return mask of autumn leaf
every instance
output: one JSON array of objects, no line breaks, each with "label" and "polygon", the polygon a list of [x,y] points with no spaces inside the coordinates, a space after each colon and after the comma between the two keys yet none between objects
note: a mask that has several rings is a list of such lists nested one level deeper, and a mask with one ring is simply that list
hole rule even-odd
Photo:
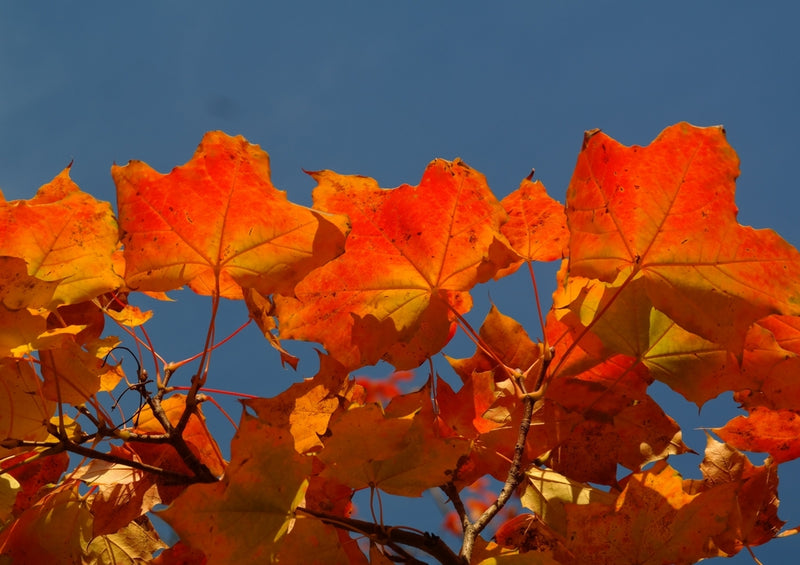
[{"label": "autumn leaf", "polygon": [[534,514],[520,514],[501,524],[495,533],[494,537],[500,546],[517,549],[522,553],[528,554],[530,558],[538,554],[554,555],[559,563],[570,562],[573,557],[567,549],[563,537],[553,530],[538,516]]},{"label": "autumn leaf", "polygon": [[38,452],[27,451],[14,456],[3,458],[0,462],[0,468],[4,473],[1,477],[11,477],[17,481],[18,489],[14,495],[12,511],[15,516],[19,516],[24,511],[33,505],[38,500],[41,488],[50,483],[55,484],[67,469],[69,462],[69,456],[66,452],[62,452],[47,456],[39,456]]},{"label": "autumn leaf", "polygon": [[[29,276],[44,282],[57,283],[48,307],[85,301],[121,286],[122,281],[113,268],[113,256],[118,246],[118,228],[110,204],[96,200],[84,192],[70,179],[68,166],[49,183],[41,187],[34,198],[29,200],[5,201],[0,194],[0,255],[25,259]],[[38,293],[51,291],[39,284]]]},{"label": "autumn leaf", "polygon": [[263,296],[254,289],[248,288],[243,290],[243,298],[250,314],[251,319],[254,320],[261,331],[272,347],[278,351],[283,365],[288,364],[296,371],[299,359],[284,349],[276,334],[277,328],[277,322],[274,316],[274,305],[268,298]]},{"label": "autumn leaf", "polygon": [[625,147],[599,131],[587,132],[568,191],[566,207],[570,232],[569,273],[614,284],[621,295],[629,282],[642,276],[647,295],[653,306],[690,332],[735,351],[741,347],[748,325],[772,313],[800,315],[800,253],[770,230],[757,230],[737,224],[734,200],[735,180],[739,173],[738,160],[721,127],[698,128],[682,122],[663,131],[648,147]]},{"label": "autumn leaf", "polygon": [[748,409],[757,406],[762,406],[776,410],[789,410],[797,408],[800,397],[800,382],[797,377],[800,366],[800,318],[793,316],[775,316],[764,318],[749,328],[745,341],[741,371],[746,380],[746,384],[731,389],[739,391],[734,395],[735,400]]},{"label": "autumn leaf", "polygon": [[0,357],[21,357],[31,353],[43,345],[40,338],[46,330],[46,318],[27,309],[13,311],[0,304]]},{"label": "autumn leaf", "polygon": [[313,378],[292,385],[282,393],[272,398],[245,399],[244,404],[252,409],[262,423],[274,427],[288,430],[294,439],[295,448],[299,454],[317,450],[323,446],[321,438],[326,432],[330,418],[340,408],[340,398],[344,397],[348,388],[347,375],[335,361],[321,356],[321,371]]},{"label": "autumn leaf", "polygon": [[65,339],[61,347],[40,352],[41,371],[44,379],[43,394],[49,400],[76,405],[81,405],[102,389],[112,390],[121,379],[123,374],[117,367],[107,364],[103,358],[99,358],[83,348],[74,341]]},{"label": "autumn leaf", "polygon": [[646,292],[645,278],[634,279],[627,283],[622,293],[617,285],[579,277],[569,277],[565,286],[559,286],[554,295],[555,312],[560,321],[571,327],[572,335],[583,336],[589,331],[602,341],[605,355],[621,354],[637,359],[648,369],[650,376],[665,383],[698,406],[726,391],[747,388],[752,384],[741,374],[736,356],[726,348],[685,330],[662,312],[653,307]]},{"label": "autumn leaf", "polygon": [[207,560],[202,551],[194,549],[179,540],[175,545],[163,551],[152,561],[152,565],[207,565]]},{"label": "autumn leaf", "polygon": [[84,549],[91,539],[91,515],[87,505],[78,492],[77,483],[67,483],[62,485],[43,497],[34,505],[28,509],[14,522],[13,526],[0,530],[0,555],[8,557],[15,563],[43,563],[56,564],[81,563]]},{"label": "autumn leaf", "polygon": [[530,552],[522,553],[516,548],[508,548],[494,542],[487,542],[480,538],[478,538],[475,545],[472,562],[478,565],[563,565],[564,562],[556,559],[552,552]]},{"label": "autumn leaf", "polygon": [[340,563],[351,565],[368,565],[369,561],[359,548],[357,540],[339,535],[341,531],[316,519],[301,516],[296,520],[287,536],[282,541],[276,557],[276,562],[289,564],[296,563],[306,565],[327,565]]},{"label": "autumn leaf", "polygon": [[531,457],[545,457],[550,468],[577,481],[614,485],[616,481],[618,464],[635,471],[646,464],[687,450],[679,427],[646,392],[649,381],[646,370],[633,358],[617,355],[575,376],[556,377],[548,387],[543,402],[534,409],[528,441]]},{"label": "autumn leaf", "polygon": [[167,509],[159,514],[189,545],[204,552],[209,563],[261,564],[270,561],[270,557],[279,551],[279,542],[289,528],[295,509],[303,498],[311,468],[311,460],[296,453],[291,435],[287,431],[270,427],[245,413],[231,445],[231,461],[222,480],[218,483],[192,485]]},{"label": "autumn leaf", "polygon": [[755,467],[746,456],[731,446],[717,441],[708,434],[704,460],[700,466],[704,476],[704,487],[709,488],[728,483],[740,484],[736,497],[737,512],[731,512],[726,531],[714,538],[715,544],[728,555],[733,555],[746,546],[755,546],[766,542],[773,538],[785,522],[779,519],[777,515],[779,501],[777,495],[778,479],[777,466],[771,461],[766,461],[763,466]]},{"label": "autumn leaf", "polygon": [[449,340],[455,317],[453,311],[464,313],[472,307],[469,291],[475,284],[486,281],[517,258],[499,230],[506,217],[505,212],[490,191],[483,176],[460,161],[435,160],[427,168],[418,186],[403,185],[391,190],[380,189],[374,180],[365,177],[345,176],[329,171],[309,173],[319,182],[314,194],[314,208],[337,214],[345,214],[351,219],[352,229],[346,243],[344,254],[309,274],[296,288],[297,299],[275,297],[281,338],[321,342],[331,355],[350,368],[373,364],[383,358],[399,369],[414,368],[441,349]]},{"label": "autumn leaf", "polygon": [[711,539],[723,531],[735,499],[736,485],[732,483],[720,486],[698,494],[687,494],[684,482],[676,471],[664,462],[660,462],[647,471],[631,475],[615,503],[566,504],[568,549],[576,556],[575,563],[579,565],[614,565],[652,563],[688,564],[717,554],[709,545]]},{"label": "autumn leaf", "polygon": [[[530,370],[541,363],[543,352],[542,344],[533,341],[520,323],[500,312],[496,306],[492,305],[481,326],[478,333],[481,340],[481,346],[476,348],[474,355],[468,359],[455,359],[447,357],[448,362],[465,382],[476,372],[496,371],[495,378],[499,381],[505,380],[513,373],[528,374],[523,381],[533,391],[540,373]],[[501,360],[504,367],[499,367],[498,360]]]},{"label": "autumn leaf", "polygon": [[43,308],[51,303],[53,295],[58,287],[60,281],[54,281],[48,282],[28,275],[26,262],[22,258],[14,257],[0,257],[0,303],[11,312],[24,308]]},{"label": "autumn leaf", "polygon": [[521,486],[520,500],[523,506],[531,510],[556,532],[566,536],[566,516],[565,505],[570,503],[575,504],[588,504],[592,503],[613,504],[616,498],[615,494],[603,491],[584,483],[572,480],[550,469],[531,468],[526,471]]},{"label": "autumn leaf", "polygon": [[712,429],[718,436],[732,446],[744,451],[768,452],[776,463],[783,463],[800,457],[800,411],[794,410],[772,410],[766,407],[758,406],[750,410],[748,416],[738,416],[730,421],[723,427]]},{"label": "autumn leaf", "polygon": [[[55,409],[55,402],[45,399],[42,389],[42,384],[28,361],[8,358],[0,360],[0,438],[30,441],[44,441],[48,436],[47,423]],[[0,446],[0,459],[14,452]]]},{"label": "autumn leaf", "polygon": [[241,299],[241,286],[254,288],[266,295],[278,292],[291,294],[295,284],[311,270],[341,253],[348,224],[342,216],[327,214],[291,203],[271,184],[269,157],[260,147],[249,143],[241,136],[231,137],[221,132],[210,132],[205,135],[190,162],[163,176],[141,161],[132,161],[126,166],[113,166],[111,173],[117,188],[120,226],[126,264],[125,280],[130,288],[142,291],[168,291],[186,285],[199,294]]},{"label": "autumn leaf", "polygon": [[523,261],[551,261],[560,259],[566,255],[567,245],[569,238],[563,204],[551,198],[547,193],[541,181],[532,181],[530,177],[522,181],[519,188],[504,198],[500,203],[508,214],[509,219],[501,228],[501,232],[506,236],[511,246],[523,260],[515,262],[509,267],[498,272],[497,278],[510,274],[517,270]]},{"label": "autumn leaf", "polygon": [[118,531],[111,534],[94,537],[85,551],[86,562],[91,563],[121,565],[137,565],[143,562],[149,562],[153,557],[153,553],[168,546],[159,537],[149,520],[132,521]]},{"label": "autumn leaf", "polygon": [[326,465],[320,476],[333,479],[355,490],[376,487],[388,493],[403,496],[420,496],[424,490],[444,484],[453,476],[459,460],[469,450],[469,442],[461,438],[441,437],[430,402],[430,383],[418,391],[395,398],[384,411],[380,405],[375,403],[351,407],[330,423],[330,436],[324,440],[324,448],[317,457]]},{"label": "autumn leaf", "polygon": [[[113,534],[129,523],[135,521],[161,503],[168,503],[169,499],[161,497],[157,477],[126,465],[108,461],[95,460],[73,473],[72,478],[85,482],[96,490],[90,504],[93,517],[92,536]],[[141,462],[141,458],[127,445],[111,447],[109,454],[119,459]]]}]

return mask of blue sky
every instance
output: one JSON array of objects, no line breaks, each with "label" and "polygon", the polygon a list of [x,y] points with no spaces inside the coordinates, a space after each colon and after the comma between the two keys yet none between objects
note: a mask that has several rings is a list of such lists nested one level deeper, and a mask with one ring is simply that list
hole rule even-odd
[{"label": "blue sky", "polygon": [[[682,119],[697,125],[723,124],[743,163],[737,194],[740,223],[775,229],[793,245],[800,244],[796,179],[791,171],[800,123],[800,49],[795,41],[799,10],[793,2],[595,2],[582,4],[562,2],[373,2],[300,3],[206,2],[64,3],[47,4],[0,2],[0,186],[7,199],[28,198],[73,160],[72,177],[85,191],[114,202],[109,166],[140,158],[164,173],[189,159],[205,131],[216,129],[242,135],[271,153],[274,184],[296,202],[308,204],[314,183],[301,170],[329,169],[375,177],[384,187],[417,183],[426,164],[435,157],[460,158],[485,174],[499,198],[516,188],[532,167],[554,197],[563,200],[585,129],[600,128],[625,144],[647,144],[665,127]],[[312,359],[296,375],[280,368],[274,355],[252,327],[213,360],[221,388],[271,395],[315,371]],[[171,361],[186,358],[202,345],[197,329],[207,322],[208,304],[181,292],[176,303],[158,306],[152,334],[159,351]],[[537,334],[528,282],[521,273],[515,280],[477,290],[472,322],[479,324],[488,307],[487,296]],[[729,398],[713,403],[701,412],[665,391],[655,395],[677,414],[694,449],[703,450],[702,434],[693,427],[722,425],[732,413]],[[792,525],[800,524],[800,487],[789,483],[798,465],[783,470],[781,515]],[[782,562],[800,550],[800,539],[790,538],[755,550],[764,563]],[[230,303],[220,325],[219,336],[245,318],[243,306]],[[401,506],[389,520],[424,528],[436,527],[438,517],[420,526]],[[538,270],[547,303],[553,268]],[[472,352],[456,341],[449,354],[464,357]],[[230,434],[219,416],[212,417],[222,438]],[[751,563],[749,556],[741,555],[729,563]],[[680,469],[696,470],[697,457]]]}]

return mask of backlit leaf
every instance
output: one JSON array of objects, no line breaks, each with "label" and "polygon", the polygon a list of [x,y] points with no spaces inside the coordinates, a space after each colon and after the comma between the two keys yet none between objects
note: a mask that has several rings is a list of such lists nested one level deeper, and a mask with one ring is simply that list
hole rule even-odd
[{"label": "backlit leaf", "polygon": [[793,410],[773,410],[766,407],[757,406],[751,409],[748,416],[738,416],[730,421],[723,427],[713,429],[715,433],[726,442],[736,448],[745,451],[768,452],[776,463],[786,462],[800,457],[800,412]]},{"label": "backlit leaf", "polygon": [[453,477],[459,460],[469,450],[469,442],[460,438],[445,438],[440,436],[430,404],[430,384],[418,391],[395,399],[384,412],[380,405],[374,403],[361,406],[353,406],[330,423],[330,437],[326,438],[319,458],[326,466],[321,475],[333,479],[356,490],[375,487],[388,493],[404,496],[420,496],[424,490],[444,484]]},{"label": "backlit leaf", "polygon": [[115,533],[94,537],[85,552],[87,562],[95,564],[124,565],[138,565],[152,559],[155,551],[168,547],[159,537],[149,520],[137,522],[131,522]]},{"label": "backlit leaf", "polygon": [[581,565],[615,565],[651,563],[687,564],[717,554],[710,546],[711,539],[723,531],[735,500],[736,484],[721,485],[699,494],[688,494],[679,474],[664,462],[659,462],[650,470],[630,476],[614,504],[596,503],[566,505],[568,549],[576,556],[575,563]]},{"label": "backlit leaf", "polygon": [[598,131],[587,133],[567,195],[567,216],[570,230],[569,259],[570,275],[594,278],[616,285],[622,294],[627,283],[638,277],[645,278],[646,292],[654,307],[691,332],[734,350],[741,346],[747,326],[770,313],[800,314],[800,253],[770,230],[757,230],[737,224],[734,200],[735,180],[739,173],[738,160],[721,127],[699,128],[683,123],[667,128],[647,147],[626,147]]},{"label": "backlit leaf", "polygon": [[311,459],[296,453],[291,435],[286,431],[267,426],[245,413],[231,447],[232,457],[225,476],[219,483],[191,485],[167,510],[159,513],[187,543],[204,552],[210,563],[262,564],[270,562],[271,556],[277,553],[280,547],[279,542],[289,528],[295,509],[303,498],[311,468]]},{"label": "backlit leaf", "polygon": [[47,282],[28,275],[26,263],[23,259],[16,257],[0,257],[0,301],[5,308],[12,311],[25,307],[32,308],[42,308],[51,303],[53,295],[59,284],[59,281]]},{"label": "backlit leaf", "polygon": [[[7,358],[0,360],[0,439],[12,438],[17,440],[38,441],[45,440],[48,436],[46,425],[55,409],[55,402],[44,399],[42,384],[28,361]],[[0,459],[11,452],[0,446]]]},{"label": "backlit leaf", "polygon": [[797,377],[800,372],[800,318],[793,316],[776,316],[767,317],[750,327],[747,334],[742,362],[742,373],[747,379],[746,386],[739,386],[734,389],[739,391],[735,396],[735,400],[747,408],[762,406],[777,410],[786,409],[797,409],[800,404],[800,381]]},{"label": "backlit leaf", "polygon": [[785,522],[779,519],[777,515],[779,501],[777,497],[778,478],[777,467],[771,460],[758,467],[752,465],[745,455],[729,445],[718,442],[708,435],[704,460],[700,466],[704,476],[704,483],[709,488],[728,483],[736,483],[740,485],[736,498],[737,511],[730,514],[727,530],[713,539],[717,546],[729,555],[735,554],[745,546],[755,546],[766,542],[773,538]]},{"label": "backlit leaf", "polygon": [[[524,261],[551,261],[560,259],[565,256],[569,235],[566,224],[566,218],[563,205],[549,196],[541,182],[526,178],[521,183],[519,188],[504,198],[501,203],[510,218],[501,228],[501,232],[506,236],[512,247]],[[500,272],[497,276],[504,276],[515,271],[522,262],[518,261]]]},{"label": "backlit leaf", "polygon": [[77,483],[68,483],[52,491],[23,513],[11,527],[0,530],[0,555],[10,557],[13,563],[37,563],[62,564],[82,562],[83,549],[87,546],[91,537],[91,515],[87,505],[78,492]]},{"label": "backlit leaf", "polygon": [[114,270],[112,257],[118,246],[118,227],[109,203],[98,201],[84,192],[70,179],[68,166],[48,184],[41,187],[34,198],[29,200],[5,201],[0,194],[0,256],[10,256],[24,259],[28,267],[28,275],[42,281],[58,283],[49,306],[82,302],[119,287],[123,282]]},{"label": "backlit leaf", "polygon": [[276,298],[281,337],[316,341],[323,344],[330,354],[350,368],[373,364],[383,358],[399,369],[414,368],[447,344],[455,317],[451,309],[462,314],[469,310],[472,302],[468,291],[476,284],[488,280],[517,257],[499,230],[507,215],[490,191],[483,176],[460,161],[435,160],[428,166],[418,186],[403,185],[391,190],[381,189],[374,180],[365,177],[345,176],[329,171],[310,173],[319,184],[314,192],[315,207],[336,214],[346,214],[353,225],[343,255],[311,273],[296,288],[297,299]]},{"label": "backlit leaf", "polygon": [[325,214],[289,202],[284,192],[275,189],[270,180],[269,157],[260,147],[249,143],[241,136],[231,137],[221,132],[208,132],[189,162],[163,176],[142,162],[133,160],[125,166],[112,166],[112,176],[117,186],[119,218],[126,265],[125,279],[130,288],[145,291],[167,291],[187,285],[199,294],[242,298],[239,285],[255,288],[263,294],[276,292],[291,293],[295,284],[311,270],[341,253],[347,226],[344,217]]}]

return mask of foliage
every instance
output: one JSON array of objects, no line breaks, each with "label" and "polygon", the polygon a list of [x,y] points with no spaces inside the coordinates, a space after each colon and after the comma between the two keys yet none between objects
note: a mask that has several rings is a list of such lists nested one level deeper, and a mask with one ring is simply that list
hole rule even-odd
[{"label": "foliage", "polygon": [[[418,185],[381,189],[373,179],[317,170],[311,209],[293,203],[271,184],[268,154],[244,139],[211,131],[188,163],[164,175],[137,161],[112,168],[119,212],[78,189],[65,169],[28,201],[0,201],[0,563],[354,563],[544,563],[691,563],[707,557],[728,556],[773,539],[785,524],[777,516],[778,465],[800,456],[800,385],[795,377],[800,359],[800,254],[773,232],[738,225],[733,195],[739,161],[720,127],[700,128],[683,123],[665,129],[648,147],[625,147],[600,131],[587,132],[563,206],[529,177],[500,203],[481,174],[459,160],[430,162]],[[298,364],[281,340],[306,340],[324,345],[319,372],[273,397],[242,400],[245,407],[226,463],[205,423],[202,408],[222,382],[210,363],[221,298],[242,301],[284,363]],[[183,285],[210,298],[210,320],[197,371],[178,387],[181,363],[164,363],[146,330],[152,315],[132,304],[141,294],[160,299]],[[541,339],[535,342],[518,322],[493,307],[477,332],[467,321],[473,287],[543,261],[563,260],[551,308],[541,320]],[[683,479],[666,460],[688,451],[678,425],[647,393],[657,379],[699,406],[729,390],[747,413],[709,434],[700,479]],[[464,544],[455,550],[432,534],[355,517],[351,498],[359,490],[416,498],[430,488],[443,491]],[[461,330],[477,345],[471,359],[448,359],[461,386],[438,377],[429,361]],[[154,360],[153,378],[143,369],[127,375],[117,361],[125,343]],[[349,373],[382,360],[395,365],[395,379],[379,386]],[[402,395],[395,384],[422,364],[431,374],[420,390]],[[160,515],[181,539],[168,550],[148,518],[161,504]],[[142,399],[138,411],[124,414],[117,402],[124,391]],[[768,452],[765,463],[755,466],[741,451]],[[525,510],[516,516],[501,510],[514,497]],[[116,400],[111,412],[97,398],[104,393]],[[489,476],[502,483],[498,493],[490,491]],[[124,340],[105,333],[110,322]],[[492,521],[495,541],[484,539]]]}]

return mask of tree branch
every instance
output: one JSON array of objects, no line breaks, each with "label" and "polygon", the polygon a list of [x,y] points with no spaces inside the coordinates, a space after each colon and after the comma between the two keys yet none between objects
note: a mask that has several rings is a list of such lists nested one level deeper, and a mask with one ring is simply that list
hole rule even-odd
[{"label": "tree branch", "polygon": [[439,537],[431,533],[414,531],[400,527],[388,526],[341,516],[333,515],[301,507],[295,509],[301,513],[309,515],[337,528],[365,535],[377,544],[392,547],[395,543],[416,548],[430,555],[443,565],[467,565],[467,561],[458,555]]},{"label": "tree branch", "polygon": [[505,483],[496,501],[486,509],[482,515],[473,523],[469,523],[469,519],[465,520],[466,524],[460,555],[469,563],[474,546],[475,539],[488,524],[504,506],[513,494],[522,477],[521,469],[526,439],[529,431],[533,409],[536,399],[534,395],[524,395],[523,400],[523,413],[518,436],[514,451],[514,457]]}]

